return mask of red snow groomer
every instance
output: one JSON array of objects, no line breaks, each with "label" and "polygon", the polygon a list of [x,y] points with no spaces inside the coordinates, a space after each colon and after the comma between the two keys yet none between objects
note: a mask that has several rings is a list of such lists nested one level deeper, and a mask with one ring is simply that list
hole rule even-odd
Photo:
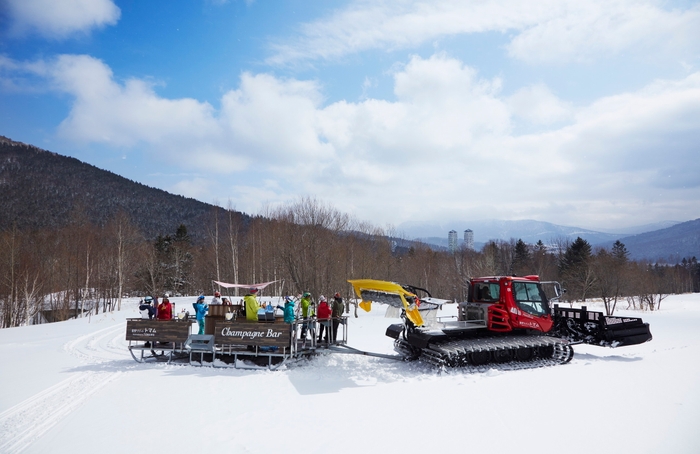
[{"label": "red snow groomer", "polygon": [[[585,306],[580,309],[567,309],[549,305],[561,297],[561,286],[556,282],[540,282],[538,276],[494,276],[470,279],[467,301],[458,303],[458,316],[436,318],[437,310],[450,301],[434,298],[424,289],[389,282],[366,279],[349,281],[353,286],[357,296],[363,301],[359,305],[368,311],[371,301],[387,304],[395,310],[404,322],[389,326],[386,334],[395,340],[395,350],[408,359],[418,359],[440,366],[479,366],[488,363],[534,363],[538,365],[561,364],[569,362],[573,356],[573,345],[582,343],[613,347],[638,344],[651,340],[650,326],[639,318],[607,316],[600,312],[588,311]],[[545,289],[553,296],[548,299]],[[419,292],[427,295],[419,298]]]}]

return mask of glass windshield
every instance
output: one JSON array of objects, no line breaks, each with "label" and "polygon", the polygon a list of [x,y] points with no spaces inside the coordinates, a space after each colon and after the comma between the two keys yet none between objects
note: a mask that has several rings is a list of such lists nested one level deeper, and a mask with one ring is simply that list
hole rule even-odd
[{"label": "glass windshield", "polygon": [[474,300],[482,302],[498,302],[500,297],[500,290],[498,282],[492,283],[482,282],[476,284],[474,288]]},{"label": "glass windshield", "polygon": [[513,282],[513,292],[516,303],[520,309],[532,315],[541,316],[549,313],[549,308],[546,297],[539,284],[534,282]]}]

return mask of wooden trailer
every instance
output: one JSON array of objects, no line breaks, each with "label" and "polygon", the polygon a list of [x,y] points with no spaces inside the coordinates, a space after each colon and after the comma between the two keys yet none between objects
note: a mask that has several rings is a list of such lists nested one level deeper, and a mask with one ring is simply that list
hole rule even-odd
[{"label": "wooden trailer", "polygon": [[[314,353],[319,349],[342,345],[347,342],[347,324],[343,318],[337,339],[332,342],[317,342],[316,335],[319,321],[315,318],[299,320],[292,324],[285,324],[281,316],[269,317],[262,317],[256,322],[248,321],[237,314],[226,316],[232,306],[210,306],[210,313],[205,320],[205,335],[192,334],[194,320],[191,318],[183,320],[178,319],[166,321],[142,319],[128,319],[126,337],[132,357],[138,362],[153,361],[186,361],[192,365],[202,365],[207,361],[214,367],[225,367],[244,368],[265,366],[271,369],[275,369],[286,363]],[[298,339],[302,324],[307,324],[310,339]]]}]

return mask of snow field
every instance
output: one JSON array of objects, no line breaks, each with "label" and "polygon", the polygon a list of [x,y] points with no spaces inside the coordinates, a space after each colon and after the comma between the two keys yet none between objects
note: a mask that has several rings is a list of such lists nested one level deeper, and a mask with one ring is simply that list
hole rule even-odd
[{"label": "snow field", "polygon": [[[578,345],[570,365],[513,371],[493,369],[472,373],[459,369],[438,371],[426,365],[356,355],[328,354],[295,364],[279,371],[226,369],[160,364],[138,364],[131,359],[124,336],[125,318],[137,316],[136,300],[127,301],[122,312],[54,324],[0,330],[0,352],[2,356],[0,403],[0,453],[167,452],[323,453],[463,451],[493,453],[512,451],[523,453],[699,453],[700,437],[695,427],[700,419],[700,295],[676,295],[664,300],[661,312],[645,313],[619,311],[619,315],[641,316],[650,323],[654,339],[643,345],[613,349]],[[383,335],[387,326],[396,320],[383,318],[383,307],[375,305],[372,312],[349,318],[349,346],[392,355],[392,340]],[[178,310],[194,298],[175,298]],[[601,310],[595,304],[587,303],[590,310]]]}]

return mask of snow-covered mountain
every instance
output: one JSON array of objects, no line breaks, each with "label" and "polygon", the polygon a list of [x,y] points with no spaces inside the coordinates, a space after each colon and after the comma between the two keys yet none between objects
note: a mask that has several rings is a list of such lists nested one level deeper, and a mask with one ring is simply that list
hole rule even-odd
[{"label": "snow-covered mountain", "polygon": [[489,219],[487,220],[436,222],[408,222],[398,225],[397,231],[403,233],[407,239],[443,238],[447,241],[447,235],[450,230],[457,230],[458,236],[462,240],[464,230],[471,229],[474,233],[474,241],[483,243],[492,240],[507,240],[519,238],[528,243],[536,243],[539,239],[544,242],[561,237],[574,239],[579,236],[593,244],[605,242],[627,236],[665,228],[678,223],[674,221],[635,227],[631,227],[625,231],[611,231],[593,230],[570,226],[564,226],[542,221],[530,220],[501,220]]},{"label": "snow-covered mountain", "polygon": [[397,230],[407,239],[417,239],[426,243],[446,248],[448,244],[447,236],[450,230],[456,230],[461,245],[465,229],[473,230],[475,245],[477,249],[490,240],[502,240],[521,239],[527,243],[534,244],[540,240],[547,245],[559,239],[575,240],[579,236],[591,244],[608,247],[616,240],[620,240],[627,245],[633,257],[659,259],[674,255],[682,258],[697,255],[696,241],[692,239],[700,236],[700,224],[695,224],[691,221],[684,223],[669,221],[631,227],[623,231],[597,231],[575,227],[558,225],[542,221],[528,220],[507,221],[501,220],[475,220],[477,221],[461,222],[453,221],[441,223],[419,222],[409,222],[398,225]]},{"label": "snow-covered mountain", "polygon": [[[696,257],[700,259],[700,219],[675,224],[671,227],[621,238],[620,241],[625,244],[630,254],[630,258],[638,260],[667,260],[671,263],[675,263],[684,258]],[[612,242],[600,244],[601,246],[610,247]]]},{"label": "snow-covered mountain", "polygon": [[672,221],[668,220],[655,223],[641,225],[635,226],[627,227],[623,229],[597,229],[602,232],[614,234],[635,235],[646,233],[669,228],[681,223],[680,221]]}]

